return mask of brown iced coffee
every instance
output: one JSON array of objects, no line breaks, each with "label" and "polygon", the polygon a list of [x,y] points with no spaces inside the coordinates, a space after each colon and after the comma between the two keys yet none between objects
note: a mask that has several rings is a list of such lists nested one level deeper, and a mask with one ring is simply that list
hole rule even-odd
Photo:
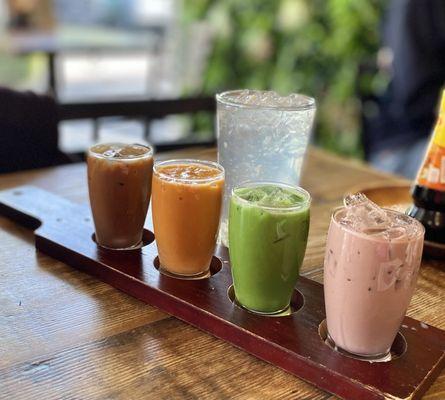
[{"label": "brown iced coffee", "polygon": [[137,247],[141,243],[144,224],[150,200],[153,163],[153,151],[150,147],[137,144],[109,143],[96,145],[90,148],[87,158],[88,168],[88,182],[90,202],[94,221],[96,242],[101,246],[113,249],[129,249]]}]

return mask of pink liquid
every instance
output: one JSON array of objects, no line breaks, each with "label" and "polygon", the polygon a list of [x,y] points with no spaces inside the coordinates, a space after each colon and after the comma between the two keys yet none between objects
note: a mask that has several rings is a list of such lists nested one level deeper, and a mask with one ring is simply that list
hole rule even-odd
[{"label": "pink liquid", "polygon": [[352,353],[367,356],[374,356],[388,353],[404,317],[414,291],[422,255],[424,230],[421,226],[413,226],[412,234],[407,235],[405,229],[401,229],[400,235],[390,238],[379,235],[372,235],[356,232],[338,222],[346,211],[342,209],[335,213],[332,219],[328,234],[324,268],[324,287],[328,332],[337,346]]}]

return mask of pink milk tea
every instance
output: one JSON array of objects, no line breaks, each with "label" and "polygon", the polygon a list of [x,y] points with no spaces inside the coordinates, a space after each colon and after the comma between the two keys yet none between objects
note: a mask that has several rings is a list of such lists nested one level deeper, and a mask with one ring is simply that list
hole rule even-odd
[{"label": "pink milk tea", "polygon": [[337,347],[360,356],[380,358],[388,354],[407,310],[414,291],[423,250],[424,228],[418,221],[402,213],[380,208],[361,194],[346,197],[344,206],[333,214],[328,234],[324,267],[324,289],[328,332]]}]

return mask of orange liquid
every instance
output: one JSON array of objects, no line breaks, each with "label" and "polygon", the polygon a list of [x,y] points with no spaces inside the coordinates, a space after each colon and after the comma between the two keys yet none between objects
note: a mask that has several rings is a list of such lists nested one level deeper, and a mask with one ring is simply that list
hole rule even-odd
[{"label": "orange liquid", "polygon": [[[167,271],[175,274],[192,276],[206,272],[209,268],[216,243],[220,217],[224,179],[219,169],[201,164],[182,164],[178,163],[157,167],[153,177],[152,209],[153,213],[153,222],[159,257],[161,267]],[[196,181],[196,179],[209,179],[203,182]],[[191,181],[184,182],[180,179],[186,179]]]}]

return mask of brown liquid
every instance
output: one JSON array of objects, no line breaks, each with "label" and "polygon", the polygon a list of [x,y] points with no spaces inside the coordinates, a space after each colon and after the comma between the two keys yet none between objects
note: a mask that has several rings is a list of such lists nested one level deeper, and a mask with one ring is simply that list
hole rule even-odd
[{"label": "brown liquid", "polygon": [[92,146],[87,157],[88,169],[88,182],[91,207],[95,226],[97,243],[102,246],[117,249],[124,249],[137,246],[141,242],[144,224],[150,200],[153,162],[152,152],[150,148],[140,145],[129,145],[117,143]]},{"label": "brown liquid", "polygon": [[201,163],[199,161],[186,163],[178,162],[157,166],[153,178],[153,221],[157,245],[161,267],[170,273],[187,276],[199,275],[208,271],[216,243],[216,239],[219,225],[224,179],[223,172],[218,168]]}]

